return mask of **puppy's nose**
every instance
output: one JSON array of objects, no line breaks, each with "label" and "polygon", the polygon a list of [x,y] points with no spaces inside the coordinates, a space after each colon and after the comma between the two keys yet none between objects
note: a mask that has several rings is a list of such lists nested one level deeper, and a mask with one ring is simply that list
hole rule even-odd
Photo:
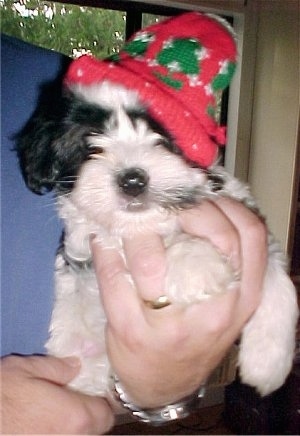
[{"label": "puppy's nose", "polygon": [[117,179],[118,186],[120,187],[125,194],[135,197],[144,192],[147,186],[149,179],[148,175],[144,169],[138,168],[131,168],[124,170],[118,174]]}]

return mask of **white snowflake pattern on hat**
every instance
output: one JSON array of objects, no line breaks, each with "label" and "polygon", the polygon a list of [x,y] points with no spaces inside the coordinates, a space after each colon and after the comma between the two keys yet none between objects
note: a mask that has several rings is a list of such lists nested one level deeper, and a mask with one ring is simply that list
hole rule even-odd
[{"label": "white snowflake pattern on hat", "polygon": [[200,79],[199,81],[199,76],[197,75],[187,75],[189,80],[189,84],[191,87],[202,86],[203,86],[203,83]]},{"label": "white snowflake pattern on hat", "polygon": [[173,37],[171,38],[170,38],[163,42],[162,48],[163,50],[165,49],[172,48],[173,46],[174,41]]},{"label": "white snowflake pattern on hat", "polygon": [[155,67],[159,65],[159,64],[155,58],[148,58],[150,59],[146,59],[146,61],[149,67]]},{"label": "white snowflake pattern on hat", "polygon": [[181,70],[181,66],[179,62],[174,60],[175,61],[170,62],[167,66],[168,69],[172,72],[180,72]]},{"label": "white snowflake pattern on hat", "polygon": [[137,33],[134,39],[134,41],[138,41],[147,43],[148,42],[153,42],[155,39],[155,35],[147,32],[142,32],[144,31]]},{"label": "white snowflake pattern on hat", "polygon": [[213,95],[213,90],[211,85],[210,83],[204,86],[204,88],[205,92],[207,96]]},{"label": "white snowflake pattern on hat", "polygon": [[219,70],[219,74],[227,74],[228,72],[228,68],[229,64],[228,60],[223,60],[219,62],[220,69]]},{"label": "white snowflake pattern on hat", "polygon": [[205,59],[210,57],[209,50],[207,48],[203,47],[201,49],[197,49],[195,50],[195,54],[198,60],[201,61]]}]

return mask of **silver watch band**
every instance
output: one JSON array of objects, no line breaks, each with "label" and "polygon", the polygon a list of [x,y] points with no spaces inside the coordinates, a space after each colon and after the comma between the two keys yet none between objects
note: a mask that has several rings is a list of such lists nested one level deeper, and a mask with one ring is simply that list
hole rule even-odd
[{"label": "silver watch band", "polygon": [[201,400],[205,394],[205,384],[201,385],[197,391],[177,402],[164,406],[156,408],[142,409],[131,402],[124,391],[120,382],[116,376],[112,375],[111,377],[113,398],[117,401],[122,404],[123,407],[130,411],[132,415],[140,421],[154,425],[161,425],[170,421],[184,418],[188,416],[189,414],[200,406]]}]

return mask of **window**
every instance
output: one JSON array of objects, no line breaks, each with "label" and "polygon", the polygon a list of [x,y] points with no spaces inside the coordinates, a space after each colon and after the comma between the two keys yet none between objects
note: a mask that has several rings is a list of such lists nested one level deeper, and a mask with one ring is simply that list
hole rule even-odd
[{"label": "window", "polygon": [[[159,15],[138,11],[131,11],[76,5],[67,3],[33,0],[0,0],[2,24],[2,32],[34,44],[60,52],[72,57],[76,57],[82,54],[91,53],[100,58],[106,57],[119,51],[126,38],[141,27],[155,22],[165,17]],[[82,0],[82,4],[89,3]]]},{"label": "window", "polygon": [[58,51],[72,57],[76,57],[81,54],[92,53],[98,57],[105,57],[118,51],[124,42],[126,25],[126,11],[121,11],[89,7],[52,2],[25,0],[14,1],[10,0],[1,0],[2,16],[2,32],[17,37],[40,46]]}]

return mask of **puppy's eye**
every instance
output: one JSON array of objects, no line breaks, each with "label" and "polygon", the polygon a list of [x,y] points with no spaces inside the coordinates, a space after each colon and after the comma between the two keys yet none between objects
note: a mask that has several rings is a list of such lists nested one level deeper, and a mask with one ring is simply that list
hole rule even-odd
[{"label": "puppy's eye", "polygon": [[88,147],[89,155],[98,155],[103,153],[104,151],[103,147],[99,146],[94,146],[92,145]]},{"label": "puppy's eye", "polygon": [[165,147],[168,147],[169,143],[169,141],[167,139],[163,138],[159,138],[159,140],[158,138],[154,144],[155,148],[157,146]]}]

